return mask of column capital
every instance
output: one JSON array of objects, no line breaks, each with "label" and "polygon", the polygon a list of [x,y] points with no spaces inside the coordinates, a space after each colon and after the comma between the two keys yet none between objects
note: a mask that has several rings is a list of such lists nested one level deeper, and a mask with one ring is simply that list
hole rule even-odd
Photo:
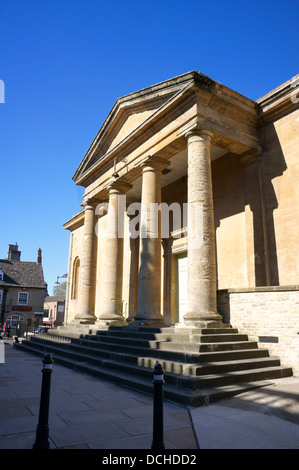
[{"label": "column capital", "polygon": [[139,166],[143,169],[147,167],[148,167],[161,171],[165,168],[170,165],[170,162],[168,160],[158,157],[150,155],[146,157],[139,163]]},{"label": "column capital", "polygon": [[107,190],[109,191],[109,194],[116,193],[120,194],[124,194],[133,187],[132,186],[130,183],[124,181],[118,180],[117,180],[112,182],[107,186]]},{"label": "column capital", "polygon": [[96,209],[95,208],[98,203],[98,201],[97,201],[92,198],[87,198],[82,201],[80,205],[84,207],[85,209],[88,208],[92,208]]},{"label": "column capital", "polygon": [[210,139],[214,138],[213,137],[213,133],[212,132],[201,128],[197,126],[196,127],[189,129],[185,132],[184,136],[187,140],[191,137],[197,136],[200,137],[207,137]]}]

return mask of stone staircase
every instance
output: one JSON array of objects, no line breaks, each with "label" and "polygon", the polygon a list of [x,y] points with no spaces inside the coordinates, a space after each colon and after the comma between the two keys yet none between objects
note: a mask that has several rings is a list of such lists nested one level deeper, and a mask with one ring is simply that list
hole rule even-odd
[{"label": "stone staircase", "polygon": [[30,339],[15,343],[15,347],[42,356],[47,353],[51,353],[56,363],[69,367],[81,372],[91,374],[107,381],[148,394],[153,394],[153,368],[158,361],[164,369],[164,399],[186,406],[201,406],[245,391],[265,384],[265,380],[292,376],[292,368],[281,366],[278,358],[270,357],[267,349],[260,349],[256,342],[248,340],[247,335],[239,334],[237,329],[230,328],[217,328],[195,329],[170,327],[161,329],[144,327],[134,331],[127,327],[111,327],[107,330],[94,330],[86,327],[81,329],[68,327],[63,327],[48,333],[30,337]]}]

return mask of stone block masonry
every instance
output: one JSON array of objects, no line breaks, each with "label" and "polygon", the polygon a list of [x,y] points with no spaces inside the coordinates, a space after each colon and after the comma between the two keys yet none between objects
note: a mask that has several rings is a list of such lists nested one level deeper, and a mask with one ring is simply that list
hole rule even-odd
[{"label": "stone block masonry", "polygon": [[276,286],[272,287],[262,287],[242,289],[227,289],[218,291],[218,311],[222,314],[224,322],[230,323],[233,327],[238,329],[240,333],[247,333],[250,340],[258,341],[260,348],[267,348],[272,356],[278,356],[282,364],[292,367],[294,375],[299,375],[299,286]]}]

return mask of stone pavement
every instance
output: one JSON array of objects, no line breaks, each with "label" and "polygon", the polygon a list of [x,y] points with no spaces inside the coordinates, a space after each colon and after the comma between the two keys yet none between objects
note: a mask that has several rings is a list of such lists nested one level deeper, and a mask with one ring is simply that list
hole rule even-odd
[{"label": "stone pavement", "polygon": [[[166,450],[185,449],[185,450],[210,449],[299,449],[299,377],[291,377],[265,383],[263,387],[206,407],[188,409],[174,404],[164,402],[164,440]],[[54,363],[52,376],[49,421],[49,435],[50,449],[151,449],[153,412],[153,398],[69,369]],[[12,341],[5,340],[5,362],[0,364],[0,449],[31,449],[34,443],[38,420],[42,373],[42,359],[36,356],[13,348]]]},{"label": "stone pavement", "polygon": [[[49,436],[50,448],[101,449],[151,449],[153,417],[153,398],[69,369],[54,363],[51,378],[51,386],[49,420]],[[34,443],[38,419],[42,377],[42,358],[13,348],[12,342],[5,341],[5,363],[0,364],[0,449],[31,449]],[[196,449],[196,442],[188,410],[174,404],[164,403],[164,441],[166,449]]]}]

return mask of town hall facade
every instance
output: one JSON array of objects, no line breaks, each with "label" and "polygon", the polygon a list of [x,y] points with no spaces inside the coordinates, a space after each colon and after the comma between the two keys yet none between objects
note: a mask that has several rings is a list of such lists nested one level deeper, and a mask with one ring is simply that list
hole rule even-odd
[{"label": "town hall facade", "polygon": [[66,326],[81,328],[88,324],[102,330],[115,325],[126,327],[133,331],[141,327],[216,328],[231,325],[263,344],[299,374],[299,134],[298,75],[255,102],[198,72],[193,71],[130,94],[117,100],[84,157],[73,177],[75,183],[85,188],[81,210],[63,225],[70,233],[68,284],[66,300]]}]

